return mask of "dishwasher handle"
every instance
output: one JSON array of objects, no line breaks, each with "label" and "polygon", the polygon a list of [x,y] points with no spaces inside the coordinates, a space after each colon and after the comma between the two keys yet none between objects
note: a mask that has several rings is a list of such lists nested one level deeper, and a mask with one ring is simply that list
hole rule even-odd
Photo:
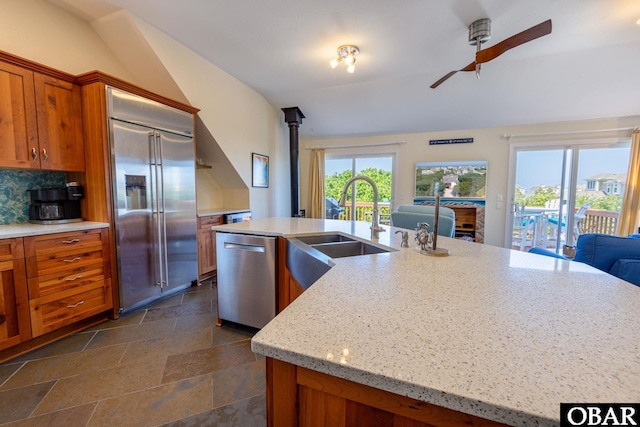
[{"label": "dishwasher handle", "polygon": [[256,252],[263,253],[265,252],[265,248],[264,246],[260,246],[234,243],[224,242],[224,249],[240,250],[252,252]]}]

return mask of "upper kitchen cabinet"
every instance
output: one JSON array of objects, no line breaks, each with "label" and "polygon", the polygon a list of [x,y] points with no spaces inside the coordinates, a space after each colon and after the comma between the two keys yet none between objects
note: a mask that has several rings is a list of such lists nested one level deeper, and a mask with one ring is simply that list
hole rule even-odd
[{"label": "upper kitchen cabinet", "polygon": [[45,169],[67,171],[84,171],[85,166],[82,127],[81,91],[77,85],[42,74],[34,73],[36,107],[40,158],[40,168]]},{"label": "upper kitchen cabinet", "polygon": [[34,81],[33,80],[33,72],[4,62],[0,62],[0,112],[0,167],[12,167],[29,168],[33,167],[30,147],[38,147]]},{"label": "upper kitchen cabinet", "polygon": [[85,167],[82,127],[81,89],[73,83],[73,76],[0,52],[0,167],[39,169],[67,171],[84,171]]}]

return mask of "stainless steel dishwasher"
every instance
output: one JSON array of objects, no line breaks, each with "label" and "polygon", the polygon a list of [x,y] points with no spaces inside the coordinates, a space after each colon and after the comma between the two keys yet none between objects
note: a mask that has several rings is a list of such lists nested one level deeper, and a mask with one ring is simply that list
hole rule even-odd
[{"label": "stainless steel dishwasher", "polygon": [[274,318],[276,313],[276,282],[275,278],[276,262],[276,237],[269,237],[217,232],[216,237],[218,302],[218,315],[220,319],[229,321],[257,328],[261,328]]}]

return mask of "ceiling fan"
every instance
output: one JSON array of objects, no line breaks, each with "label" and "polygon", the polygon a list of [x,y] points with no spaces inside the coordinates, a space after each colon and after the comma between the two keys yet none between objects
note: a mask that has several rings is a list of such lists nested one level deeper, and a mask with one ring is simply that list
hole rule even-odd
[{"label": "ceiling fan", "polygon": [[481,44],[490,39],[491,35],[491,19],[485,18],[473,22],[469,27],[469,44],[477,46],[475,61],[460,70],[455,70],[450,72],[430,86],[433,90],[434,89],[458,72],[463,71],[475,71],[478,78],[480,77],[480,72],[481,64],[491,61],[508,50],[551,33],[552,28],[552,24],[550,19],[506,39],[495,45],[485,49],[481,49]]}]

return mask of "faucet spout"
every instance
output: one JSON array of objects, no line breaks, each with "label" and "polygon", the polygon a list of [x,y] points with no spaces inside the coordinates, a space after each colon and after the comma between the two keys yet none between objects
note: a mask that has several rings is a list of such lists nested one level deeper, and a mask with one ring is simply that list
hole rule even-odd
[{"label": "faucet spout", "polygon": [[364,176],[355,176],[350,179],[345,185],[339,202],[339,205],[343,207],[346,205],[346,198],[349,187],[357,180],[362,180],[368,183],[372,186],[373,192],[373,204],[374,202],[372,217],[372,223],[371,227],[372,233],[372,238],[379,238],[379,231],[387,231],[379,225],[379,218],[378,195],[378,189],[374,181],[368,177]]}]

